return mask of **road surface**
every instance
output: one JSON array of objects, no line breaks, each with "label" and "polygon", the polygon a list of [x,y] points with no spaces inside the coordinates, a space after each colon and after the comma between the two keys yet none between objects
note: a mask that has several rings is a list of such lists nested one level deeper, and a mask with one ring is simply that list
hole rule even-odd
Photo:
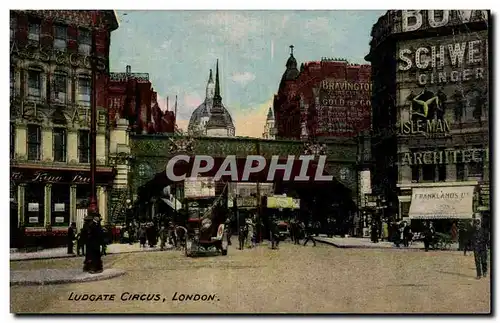
[{"label": "road surface", "polygon": [[[22,313],[243,313],[488,313],[490,309],[490,278],[475,280],[474,256],[456,252],[353,249],[340,249],[326,245],[302,247],[287,243],[280,246],[280,250],[270,250],[267,245],[244,251],[229,249],[228,256],[188,258],[178,251],[174,251],[112,255],[104,257],[105,267],[124,269],[128,274],[110,280],[77,284],[59,285],[11,287],[11,312]],[[33,261],[11,262],[11,270],[22,270],[40,268],[68,268],[81,267],[82,258],[71,258]],[[93,294],[92,298],[107,299],[95,301],[69,300]]]}]

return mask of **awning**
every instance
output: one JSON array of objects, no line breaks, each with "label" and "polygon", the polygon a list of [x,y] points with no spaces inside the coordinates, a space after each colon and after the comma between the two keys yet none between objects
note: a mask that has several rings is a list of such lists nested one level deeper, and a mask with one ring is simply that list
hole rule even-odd
[{"label": "awning", "polygon": [[161,198],[165,203],[173,209],[177,211],[182,209],[182,203],[174,198],[171,200],[165,198]]},{"label": "awning", "polygon": [[409,214],[410,219],[471,219],[473,216],[473,208],[474,186],[455,186],[453,187],[439,187],[413,188],[412,192],[412,196]]}]

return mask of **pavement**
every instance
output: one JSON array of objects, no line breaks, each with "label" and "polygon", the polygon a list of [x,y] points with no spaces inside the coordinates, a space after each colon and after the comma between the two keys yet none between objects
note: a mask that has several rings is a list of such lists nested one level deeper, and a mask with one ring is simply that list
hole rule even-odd
[{"label": "pavement", "polygon": [[26,270],[10,270],[10,286],[23,285],[23,286],[32,285],[45,285],[58,284],[77,283],[95,281],[109,279],[120,276],[125,274],[125,271],[120,269],[105,269],[102,273],[92,274],[83,271],[80,267],[79,269],[48,269]]},{"label": "pavement", "polygon": [[[383,241],[379,241],[378,243],[374,243],[368,238],[347,237],[345,238],[335,236],[329,239],[326,235],[321,235],[313,238],[318,242],[323,243],[334,246],[340,248],[347,248],[370,249],[385,249],[408,250],[420,250],[424,249],[424,243],[419,241],[412,242],[412,244],[407,247],[400,246],[398,249],[393,242]],[[449,250],[454,251],[458,250],[458,243],[453,243]]]},{"label": "pavement", "polygon": [[[69,258],[76,257],[76,254],[67,254],[67,247],[62,247],[60,248],[53,248],[41,250],[34,252],[23,252],[19,250],[15,249],[10,249],[10,261],[34,260],[39,259]],[[107,246],[107,254],[120,254],[125,253],[144,252],[161,251],[159,246],[153,247],[152,248],[148,246],[145,248],[141,248],[139,243],[131,244],[120,244],[111,244]],[[170,245],[166,245],[167,250],[174,248]]]},{"label": "pavement", "polygon": [[[287,242],[281,243],[278,250],[271,250],[267,244],[241,251],[230,245],[227,256],[188,258],[180,251],[113,254],[104,258],[104,267],[125,270],[126,274],[112,279],[92,282],[53,285],[10,286],[10,310],[14,313],[91,313],[95,314],[114,313],[142,314],[147,313],[189,313],[193,314],[210,313],[227,314],[246,313],[266,314],[273,313],[320,313],[399,314],[403,313],[462,314],[486,314],[491,312],[491,282],[489,277],[476,280],[474,257],[457,251],[402,252],[392,249],[335,248],[325,244],[299,246]],[[77,258],[9,262],[12,271],[27,270],[81,268],[81,259]]]}]

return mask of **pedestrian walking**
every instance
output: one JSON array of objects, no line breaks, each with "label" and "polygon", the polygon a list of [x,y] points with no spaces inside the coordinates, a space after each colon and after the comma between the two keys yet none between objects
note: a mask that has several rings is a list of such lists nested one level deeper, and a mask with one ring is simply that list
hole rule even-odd
[{"label": "pedestrian walking", "polygon": [[432,223],[428,223],[430,224],[427,224],[424,232],[424,247],[426,252],[428,252],[430,247],[433,243],[435,231]]},{"label": "pedestrian walking", "polygon": [[239,250],[243,250],[246,238],[246,237],[248,233],[246,226],[246,223],[241,223],[238,229],[238,232]]},{"label": "pedestrian walking", "polygon": [[226,235],[228,246],[232,245],[231,240],[232,233],[231,226],[231,222],[229,218],[227,220],[226,218],[224,229]]},{"label": "pedestrian walking", "polygon": [[487,264],[488,260],[488,235],[485,229],[481,225],[481,221],[478,219],[476,219],[474,224],[475,224],[472,240],[477,277],[475,278],[479,279],[487,276],[488,268]]},{"label": "pedestrian walking", "polygon": [[405,247],[409,247],[410,241],[411,243],[412,237],[413,235],[411,231],[411,227],[405,222],[404,221],[403,234],[403,243]]},{"label": "pedestrian walking", "polygon": [[83,229],[81,229],[79,233],[77,235],[77,255],[80,256],[80,254],[84,256],[85,256],[85,246],[86,242],[85,238],[86,236],[83,231]]},{"label": "pedestrian walking", "polygon": [[144,224],[141,224],[138,231],[140,246],[140,247],[145,248],[146,246],[146,229],[144,228]]},{"label": "pedestrian walking", "polygon": [[272,217],[270,224],[270,233],[271,245],[271,249],[278,249],[279,247],[279,241],[280,243],[279,234],[278,221],[276,217]]},{"label": "pedestrian walking", "polygon": [[453,222],[450,232],[451,238],[451,239],[455,244],[458,240],[458,229],[456,223],[457,222]]},{"label": "pedestrian walking", "polygon": [[388,241],[389,239],[389,226],[387,222],[387,220],[384,220],[382,224],[382,241]]},{"label": "pedestrian walking", "polygon": [[164,250],[166,242],[167,234],[166,230],[164,225],[162,225],[159,232],[160,246],[160,250]]},{"label": "pedestrian walking", "polygon": [[72,222],[68,229],[67,244],[67,253],[70,254],[74,254],[73,247],[74,249],[74,241],[76,238],[76,223],[74,222]]},{"label": "pedestrian walking", "polygon": [[314,229],[310,224],[306,227],[305,232],[306,236],[305,241],[303,245],[306,246],[309,241],[311,241],[313,242],[313,246],[316,246],[316,243],[313,236],[314,234]]},{"label": "pedestrian walking", "polygon": [[379,238],[378,230],[378,226],[375,220],[373,220],[371,226],[371,241],[374,243],[378,243],[378,236]]}]

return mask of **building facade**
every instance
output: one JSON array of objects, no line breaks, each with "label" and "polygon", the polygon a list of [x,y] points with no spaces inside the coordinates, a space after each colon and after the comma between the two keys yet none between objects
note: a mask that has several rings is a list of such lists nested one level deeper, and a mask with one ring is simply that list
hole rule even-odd
[{"label": "building facade", "polygon": [[276,134],[275,125],[275,120],[273,111],[271,107],[270,107],[267,114],[266,121],[264,128],[263,136],[262,134],[263,139],[275,139],[275,132]]},{"label": "building facade", "polygon": [[[12,242],[19,242],[20,238],[36,235],[56,236],[66,235],[69,224],[78,219],[77,210],[87,208],[90,195],[90,112],[92,96],[91,62],[92,34],[95,27],[96,75],[96,88],[104,90],[107,86],[109,50],[111,32],[119,27],[114,11],[60,10],[13,10],[10,15],[10,128],[11,183],[10,193]],[[98,91],[97,96],[97,193],[99,210],[105,220],[107,216],[107,188],[112,185],[115,172],[108,162],[108,152],[109,143],[107,126],[106,91]]]},{"label": "building facade", "polygon": [[293,54],[293,45],[292,50],[286,64],[286,69],[280,82],[278,92],[274,98],[273,108],[277,138],[301,139],[314,138],[330,139],[335,138],[355,138],[358,134],[370,129],[371,119],[371,70],[369,65],[363,65],[349,64],[345,59],[329,59],[325,58],[318,62],[308,62],[300,65],[300,72],[297,66],[297,62]]},{"label": "building facade", "polygon": [[[373,27],[370,53],[366,58],[372,63],[373,83],[373,122],[374,132],[372,146],[374,163],[373,188],[377,193],[388,197],[394,207],[392,211],[398,219],[409,217],[414,219],[445,218],[472,218],[471,210],[459,209],[460,204],[474,206],[474,211],[489,211],[489,70],[488,47],[488,12],[476,10],[393,10],[386,13]],[[419,205],[427,207],[426,214],[416,214]]]},{"label": "building facade", "polygon": [[168,100],[166,112],[161,110],[158,103],[158,96],[149,80],[149,73],[132,73],[131,66],[126,66],[125,72],[111,72],[108,87],[108,125],[111,131],[109,157],[110,163],[116,170],[116,176],[112,188],[109,192],[109,204],[108,208],[109,222],[116,224],[122,224],[126,222],[126,213],[132,202],[134,193],[130,188],[129,175],[133,157],[130,153],[130,134],[153,134],[157,135],[172,134],[177,131],[176,123],[177,101],[173,112],[168,109]]},{"label": "building facade", "polygon": [[220,90],[219,77],[218,62],[217,60],[216,71],[216,78],[214,83],[211,69],[210,72],[209,79],[207,83],[205,101],[193,111],[188,126],[188,134],[192,136],[210,136],[233,137],[235,136],[235,127],[231,116],[226,107],[223,105]]}]

